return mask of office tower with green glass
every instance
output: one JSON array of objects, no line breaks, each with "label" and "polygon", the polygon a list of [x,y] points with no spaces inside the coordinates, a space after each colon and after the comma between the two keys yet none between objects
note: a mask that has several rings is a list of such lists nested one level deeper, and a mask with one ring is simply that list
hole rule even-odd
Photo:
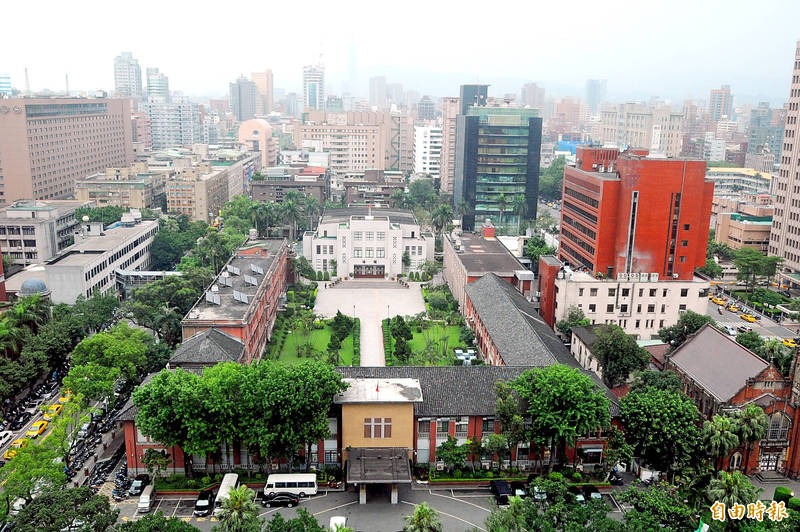
[{"label": "office tower with green glass", "polygon": [[495,226],[506,228],[508,233],[515,234],[521,219],[536,219],[542,123],[537,110],[503,106],[473,106],[466,109],[466,113],[457,116],[456,135],[455,174],[453,204],[457,212],[462,214],[462,228],[470,231],[489,218]]}]

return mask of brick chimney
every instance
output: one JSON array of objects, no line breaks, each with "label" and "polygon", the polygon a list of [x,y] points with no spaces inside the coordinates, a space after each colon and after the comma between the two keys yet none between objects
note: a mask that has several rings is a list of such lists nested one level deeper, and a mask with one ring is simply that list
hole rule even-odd
[{"label": "brick chimney", "polygon": [[485,238],[495,238],[495,229],[490,220],[487,219],[482,226],[481,234]]}]

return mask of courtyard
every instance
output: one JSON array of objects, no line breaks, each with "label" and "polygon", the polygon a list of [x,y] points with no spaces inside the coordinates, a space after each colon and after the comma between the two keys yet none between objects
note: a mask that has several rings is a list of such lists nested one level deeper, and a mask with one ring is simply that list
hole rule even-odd
[{"label": "courtyard", "polygon": [[347,280],[331,288],[324,283],[319,284],[314,310],[315,314],[327,318],[333,318],[338,310],[348,316],[354,316],[360,319],[361,332],[360,336],[361,366],[384,366],[385,362],[381,326],[381,321],[386,317],[415,315],[426,311],[419,283],[410,283],[407,289],[396,282],[380,280]]}]

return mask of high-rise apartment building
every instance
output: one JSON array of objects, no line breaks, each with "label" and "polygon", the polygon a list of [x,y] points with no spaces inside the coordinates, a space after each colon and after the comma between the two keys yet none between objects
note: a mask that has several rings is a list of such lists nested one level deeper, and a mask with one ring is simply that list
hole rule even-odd
[{"label": "high-rise apartment building", "polygon": [[229,103],[231,111],[239,122],[246,121],[255,117],[258,95],[256,83],[241,75],[236,81],[229,84]]},{"label": "high-rise apartment building", "polygon": [[684,121],[684,114],[677,112],[673,112],[669,107],[663,106],[651,108],[643,104],[635,103],[627,103],[616,105],[603,105],[600,112],[600,123],[598,129],[600,137],[592,139],[597,142],[622,148],[627,147],[641,148],[665,154],[669,157],[676,157],[680,155],[683,140],[681,127]]},{"label": "high-rise apartment building", "polygon": [[379,109],[383,109],[386,105],[387,96],[386,93],[386,80],[385,76],[371,77],[369,83],[369,103],[371,107],[376,107]]},{"label": "high-rise apartment building", "polygon": [[389,142],[389,133],[388,118],[383,122],[384,113],[362,112],[348,112],[336,113],[317,112],[308,114],[305,123],[294,127],[294,145],[303,146],[305,141],[321,141],[322,151],[330,153],[330,169],[335,173],[371,169],[385,169]]},{"label": "high-rise apartment building", "polygon": [[26,98],[4,100],[0,106],[0,203],[10,203],[19,199],[54,199],[65,198],[73,194],[75,180],[115,166],[125,166],[133,163],[130,99],[84,99],[56,98],[48,99]]},{"label": "high-rise apartment building", "polygon": [[786,112],[784,109],[771,109],[768,102],[761,102],[757,107],[751,110],[748,132],[748,153],[753,154],[758,154],[766,152],[778,155],[782,150]]},{"label": "high-rise apartment building", "polygon": [[[453,204],[455,209],[466,208],[462,218],[462,225],[465,230],[473,230],[477,221],[482,222],[489,217],[495,223],[516,230],[520,217],[536,218],[541,146],[542,120],[537,114],[537,110],[515,107],[473,106],[466,109],[466,114],[458,115],[455,164]],[[524,214],[514,204],[516,198],[524,198]]]},{"label": "high-rise apartment building", "polygon": [[435,179],[440,177],[440,164],[442,144],[442,129],[438,127],[420,126],[415,126],[414,131],[414,173],[427,174]]},{"label": "high-rise apartment building", "polygon": [[539,87],[536,83],[525,83],[521,90],[521,104],[528,107],[544,110],[545,102],[545,90],[543,87]]},{"label": "high-rise apartment building", "polygon": [[151,101],[141,104],[140,109],[146,114],[150,121],[150,125],[153,149],[158,150],[178,146],[189,146],[203,141],[203,133],[200,106],[184,99],[174,102],[159,102]]},{"label": "high-rise apartment building", "polygon": [[487,105],[488,91],[488,85],[479,85],[462,85],[460,88],[460,109],[459,114],[466,115],[468,107],[477,106],[481,107]]},{"label": "high-rise apartment building", "polygon": [[404,103],[404,96],[403,85],[400,83],[391,83],[386,85],[386,95],[388,102],[397,106],[402,106]]},{"label": "high-rise apartment building", "polygon": [[600,105],[606,100],[607,86],[607,80],[601,79],[588,79],[586,82],[586,102],[589,107],[591,115],[594,116],[600,111]]},{"label": "high-rise apartment building", "polygon": [[419,101],[417,105],[417,115],[420,120],[434,120],[436,117],[435,103],[427,95],[422,97]]},{"label": "high-rise apartment building", "polygon": [[146,69],[147,81],[147,95],[149,101],[160,102],[169,102],[170,100],[169,81],[167,76],[159,71],[159,69],[150,67]]},{"label": "high-rise apartment building", "polygon": [[251,80],[255,83],[257,92],[255,115],[267,115],[271,113],[273,108],[273,74],[270,68],[262,72],[255,72],[251,74]]},{"label": "high-rise apartment building", "polygon": [[442,145],[440,165],[440,192],[443,194],[453,194],[455,164],[456,136],[457,117],[460,110],[460,101],[458,97],[444,97],[442,100]]},{"label": "high-rise apartment building", "polygon": [[114,66],[115,92],[116,96],[124,96],[136,98],[141,98],[143,95],[141,69],[138,60],[134,59],[130,52],[123,52],[118,56],[114,58]]},{"label": "high-rise apartment building", "polygon": [[140,145],[142,150],[149,151],[152,149],[152,132],[150,119],[146,113],[142,112],[131,112],[132,130],[132,139],[133,143]]},{"label": "high-rise apartment building", "polygon": [[701,161],[649,158],[646,150],[630,150],[621,154],[616,148],[591,148],[577,147],[575,166],[565,167],[559,257],[574,268],[585,268],[594,274],[598,273],[614,278],[619,274],[646,274],[649,280],[654,272],[657,278],[691,280],[695,269],[705,265],[714,183],[705,178],[706,163]]},{"label": "high-rise apartment building", "polygon": [[303,101],[305,109],[324,110],[325,102],[325,92],[324,69],[323,65],[308,65],[303,68],[303,85],[304,97]]},{"label": "high-rise apartment building", "polygon": [[796,47],[785,125],[785,130],[777,179],[777,186],[774,190],[775,196],[775,207],[768,251],[769,255],[783,258],[779,274],[781,282],[794,287],[800,286],[800,241],[797,236],[800,232],[800,218],[797,207],[800,203],[800,152],[800,142],[795,143],[800,115],[800,40]]},{"label": "high-rise apartment building", "polygon": [[4,74],[0,74],[0,98],[10,98],[12,94],[12,90],[11,79],[9,75]]},{"label": "high-rise apartment building", "polygon": [[726,117],[730,118],[732,116],[733,100],[730,87],[729,85],[722,85],[721,89],[712,89],[710,92],[709,102],[708,106],[710,118],[711,120],[716,121]]}]

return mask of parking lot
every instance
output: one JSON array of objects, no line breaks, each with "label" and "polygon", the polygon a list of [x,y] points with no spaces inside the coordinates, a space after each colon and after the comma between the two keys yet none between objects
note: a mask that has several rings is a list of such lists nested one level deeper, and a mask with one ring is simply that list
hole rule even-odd
[{"label": "parking lot", "polygon": [[[493,509],[493,498],[487,489],[480,488],[451,490],[447,489],[423,489],[419,487],[412,489],[408,486],[401,486],[399,492],[399,505],[390,504],[388,490],[369,490],[367,505],[358,505],[358,494],[352,490],[344,492],[321,492],[316,496],[302,500],[299,507],[306,509],[325,527],[332,516],[345,516],[350,527],[357,531],[372,532],[391,532],[402,531],[404,524],[403,517],[412,513],[415,505],[425,502],[438,511],[445,531],[484,530],[484,521]],[[218,519],[211,517],[193,517],[192,513],[195,496],[166,496],[157,498],[152,512],[161,512],[166,516],[180,518],[204,531],[210,531]],[[132,498],[113,505],[120,510],[120,519],[125,521],[138,519],[142,514],[136,514],[137,498]],[[276,512],[288,519],[297,516],[297,508],[267,508],[262,506],[261,516],[269,520]],[[603,499],[609,506],[612,518],[621,519],[622,515],[618,504],[610,494],[604,494]]]}]

